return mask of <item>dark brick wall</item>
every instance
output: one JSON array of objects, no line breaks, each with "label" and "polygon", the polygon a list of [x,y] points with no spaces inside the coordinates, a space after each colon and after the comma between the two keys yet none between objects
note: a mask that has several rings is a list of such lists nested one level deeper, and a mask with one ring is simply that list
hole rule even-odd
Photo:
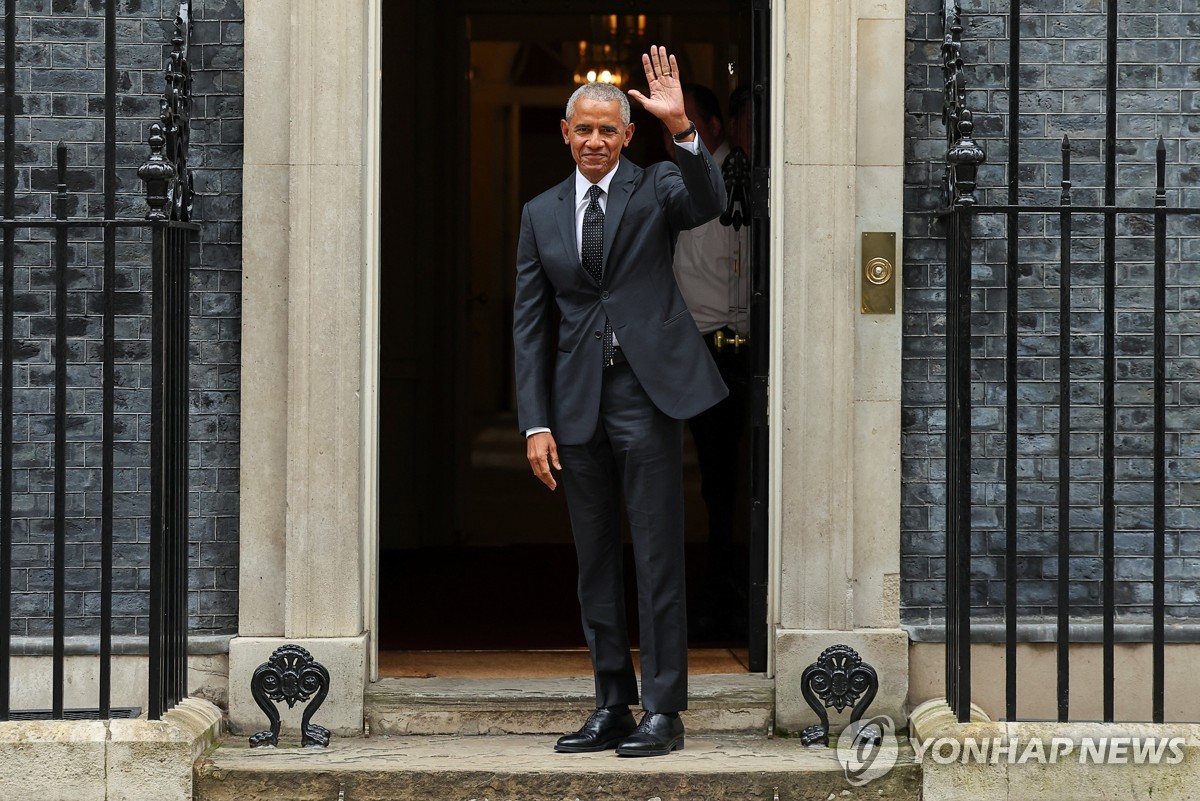
[{"label": "dark brick wall", "polygon": [[[242,95],[242,0],[194,0],[191,60],[195,78],[190,159],[195,171],[195,218],[204,226],[191,255],[191,362],[190,625],[196,633],[215,634],[236,632],[237,591]],[[104,0],[17,0],[17,178],[18,216],[51,215],[55,143],[65,142],[70,163],[68,208],[73,217],[103,215],[104,57],[103,32]],[[14,392],[14,635],[49,635],[53,522],[54,284],[50,237],[35,229],[18,234]],[[92,233],[71,236],[69,290],[67,634],[94,634],[97,630],[99,562],[102,247]],[[138,232],[124,230],[118,235],[117,391],[115,634],[146,632],[149,393],[149,247]],[[147,209],[136,169],[146,159],[148,127],[157,119],[165,62],[178,5],[174,0],[112,0],[118,3],[118,216],[142,217]]]},{"label": "dark brick wall", "polygon": [[[935,218],[946,145],[942,121],[941,0],[909,0],[906,137],[903,406],[902,618],[912,624],[942,617],[945,537],[945,266],[943,225]],[[1022,0],[1020,202],[1057,204],[1061,190],[1060,150],[1063,135],[1071,136],[1075,204],[1102,203],[1105,88],[1104,3],[1094,0]],[[1200,205],[1200,141],[1200,38],[1200,0],[1125,0],[1119,4],[1118,204],[1153,203],[1155,145],[1161,133],[1167,148],[1168,206]],[[1020,611],[1025,614],[1053,613],[1058,572],[1059,227],[1057,215],[1030,215],[1021,219],[1018,282],[1020,294],[1018,561]],[[1152,221],[1143,215],[1119,219],[1117,299],[1116,568],[1118,614],[1132,618],[1149,611],[1152,571]],[[1167,404],[1167,614],[1185,619],[1200,614],[1200,383],[1200,219],[1173,220],[1168,239]],[[1000,614],[1004,596],[1005,343],[1004,336],[1006,230],[1002,217],[978,220],[973,305],[974,474],[973,601],[979,614]],[[1076,217],[1072,275],[1071,604],[1076,614],[1100,613],[1100,577],[1103,283],[1101,221],[1095,216]],[[980,171],[981,201],[1003,204],[1007,197],[1009,0],[964,0],[964,56],[978,139],[987,147],[989,164]]]}]

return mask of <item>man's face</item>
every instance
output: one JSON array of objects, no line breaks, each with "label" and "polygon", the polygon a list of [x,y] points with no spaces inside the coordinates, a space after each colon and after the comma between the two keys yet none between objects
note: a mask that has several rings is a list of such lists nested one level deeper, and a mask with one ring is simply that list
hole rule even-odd
[{"label": "man's face", "polygon": [[634,130],[634,124],[624,125],[621,120],[621,107],[617,100],[599,101],[581,96],[576,102],[572,119],[560,121],[564,141],[570,148],[573,157],[584,177],[595,184],[618,164],[621,151],[630,143]]}]

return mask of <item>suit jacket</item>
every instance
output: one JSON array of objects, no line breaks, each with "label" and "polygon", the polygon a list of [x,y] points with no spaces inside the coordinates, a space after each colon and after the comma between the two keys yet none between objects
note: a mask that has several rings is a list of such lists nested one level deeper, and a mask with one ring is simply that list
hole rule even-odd
[{"label": "suit jacket", "polygon": [[671,266],[678,231],[696,227],[720,215],[727,200],[720,171],[701,142],[695,155],[678,148],[679,165],[663,161],[644,170],[622,157],[609,187],[604,226],[602,279],[598,284],[582,266],[576,240],[574,171],[563,183],[531,200],[523,209],[517,257],[514,333],[519,429],[548,426],[560,444],[582,444],[592,437],[598,420],[602,377],[602,333],[606,314],[632,370],[656,407],[671,418],[690,419],[729,394],[679,291]]}]

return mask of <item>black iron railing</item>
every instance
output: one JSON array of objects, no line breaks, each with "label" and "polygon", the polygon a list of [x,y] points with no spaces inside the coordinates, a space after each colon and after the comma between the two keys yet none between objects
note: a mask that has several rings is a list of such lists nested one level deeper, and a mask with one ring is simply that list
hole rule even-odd
[{"label": "black iron railing", "polygon": [[[191,177],[187,164],[190,117],[191,75],[187,55],[191,23],[190,0],[180,2],[160,119],[150,130],[151,155],[138,171],[145,182],[150,211],[144,220],[117,217],[117,21],[115,0],[105,6],[105,123],[102,218],[74,218],[69,211],[78,203],[68,190],[70,167],[65,144],[56,149],[57,182],[53,218],[17,217],[16,77],[17,73],[17,0],[4,0],[5,26],[3,213],[3,347],[0,388],[0,719],[111,717],[129,713],[112,705],[115,487],[116,463],[117,322],[132,315],[119,313],[118,295],[117,244],[149,240],[152,283],[150,290],[151,362],[149,464],[131,466],[148,471],[149,484],[136,480],[136,493],[149,492],[148,715],[155,720],[187,694],[187,593],[188,369],[188,241],[199,226],[191,221]],[[12,654],[14,499],[23,489],[14,486],[14,367],[17,338],[14,313],[22,297],[14,282],[19,247],[52,242],[50,263],[26,263],[31,271],[53,271],[53,373],[52,528],[52,709],[36,711],[13,709],[9,679]],[[68,565],[85,550],[68,541],[68,479],[79,464],[67,455],[72,442],[68,410],[71,369],[92,361],[78,334],[78,322],[89,315],[101,318],[100,480],[98,609],[99,687],[96,710],[64,709]],[[100,309],[94,310],[72,286],[71,271],[97,242],[102,250]]]},{"label": "black iron railing", "polygon": [[957,0],[944,0],[945,35],[943,49],[946,95],[943,116],[948,139],[945,191],[950,211],[947,227],[947,456],[946,649],[946,684],[949,703],[960,715],[969,714],[971,691],[970,610],[970,476],[971,434],[970,325],[972,250],[971,237],[976,173],[986,154],[973,140],[973,118],[967,105],[964,66],[961,54],[961,19]]},{"label": "black iron railing", "polygon": [[1021,221],[1031,214],[1058,220],[1058,398],[1055,583],[1058,720],[1070,720],[1071,538],[1072,436],[1072,337],[1081,333],[1074,324],[1071,289],[1076,220],[1081,215],[1102,219],[1101,361],[1100,494],[1099,556],[1102,566],[1099,605],[1103,659],[1103,718],[1112,722],[1115,712],[1116,531],[1117,527],[1116,464],[1123,455],[1117,448],[1117,354],[1118,220],[1134,217],[1149,221],[1153,244],[1141,250],[1138,260],[1153,263],[1152,434],[1152,597],[1149,604],[1152,659],[1152,721],[1164,721],[1166,542],[1166,310],[1168,218],[1200,215],[1200,208],[1167,207],[1166,150],[1161,137],[1157,144],[1153,206],[1117,204],[1117,43],[1117,0],[1107,0],[1107,49],[1103,203],[1098,205],[1074,205],[1071,172],[1072,142],[1064,136],[1061,148],[1061,188],[1058,205],[1021,204],[1019,180],[1021,144],[1021,13],[1015,1],[1008,21],[1009,51],[1007,202],[989,205],[979,203],[976,180],[986,155],[974,138],[974,123],[968,103],[962,49],[963,24],[958,0],[943,0],[944,30],[943,50],[946,97],[944,116],[948,139],[943,215],[947,239],[947,448],[946,677],[947,699],[961,721],[969,720],[971,700],[971,657],[972,555],[972,520],[972,512],[980,503],[972,494],[972,334],[972,264],[976,251],[975,220],[986,216],[1003,218],[1006,240],[1004,279],[1004,504],[1005,568],[1004,591],[1006,719],[1017,720],[1018,569],[1019,501],[1024,483],[1019,479],[1018,404],[1022,304],[1018,275],[1022,245],[1038,238],[1022,229]]}]

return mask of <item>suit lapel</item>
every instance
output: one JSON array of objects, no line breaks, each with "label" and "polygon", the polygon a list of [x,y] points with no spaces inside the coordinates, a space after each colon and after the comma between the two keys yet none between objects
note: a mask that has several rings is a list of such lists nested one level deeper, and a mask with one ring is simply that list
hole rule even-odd
[{"label": "suit lapel", "polygon": [[583,267],[578,255],[579,251],[575,221],[575,174],[573,171],[569,178],[560,186],[559,199],[555,212],[556,220],[568,258],[572,259],[589,281],[595,282]]},{"label": "suit lapel", "polygon": [[608,261],[616,233],[636,182],[636,178],[639,171],[622,156],[617,171],[610,184],[605,213],[603,245],[603,279],[606,284],[610,275]]}]

